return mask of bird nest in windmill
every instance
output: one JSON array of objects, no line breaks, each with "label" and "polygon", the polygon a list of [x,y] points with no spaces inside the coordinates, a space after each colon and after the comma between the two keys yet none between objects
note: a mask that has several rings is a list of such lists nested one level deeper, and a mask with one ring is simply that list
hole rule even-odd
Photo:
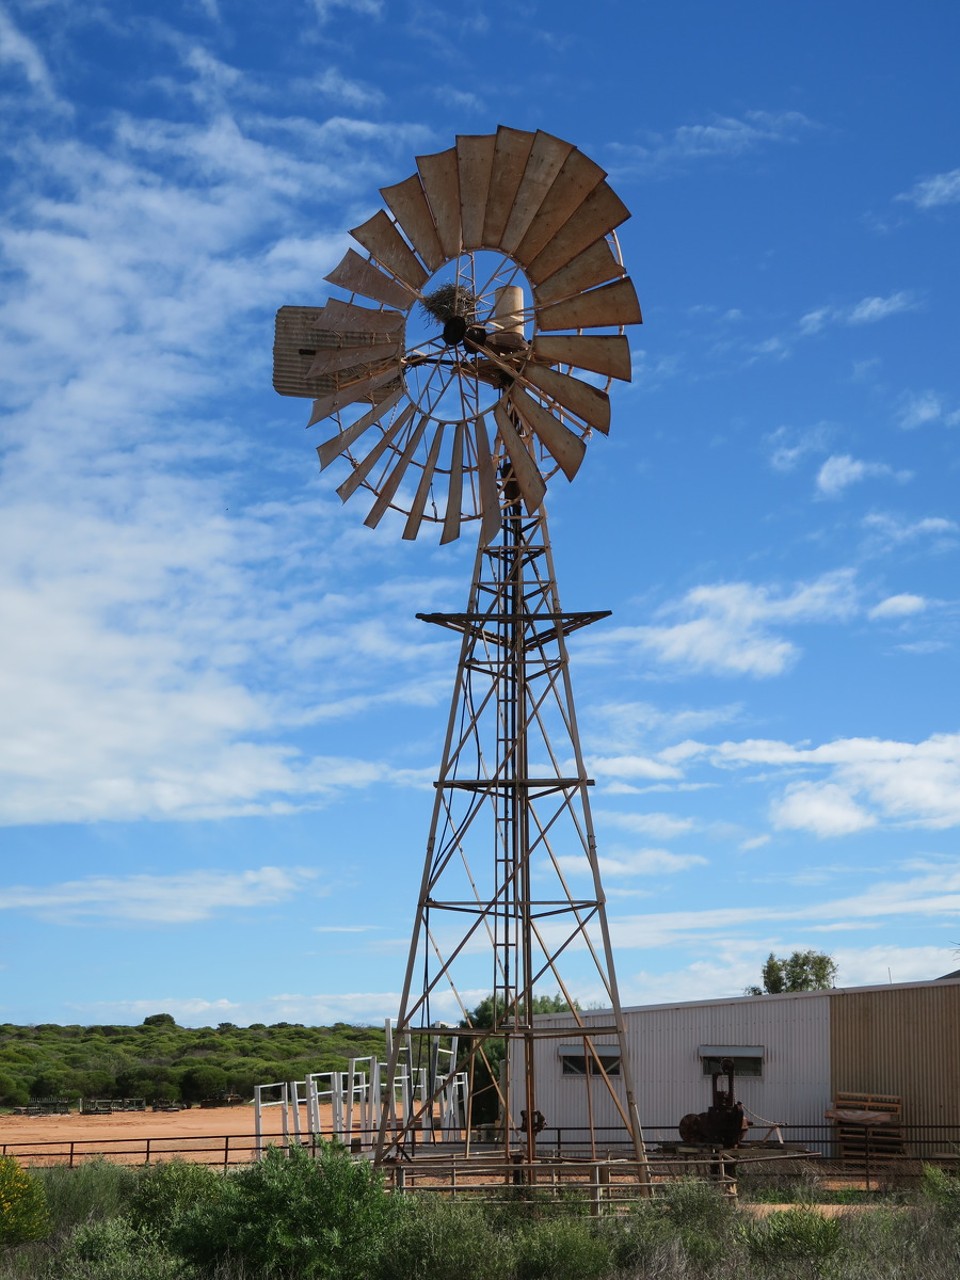
[{"label": "bird nest in windmill", "polygon": [[455,317],[459,317],[468,322],[475,321],[477,314],[478,300],[471,290],[457,283],[446,283],[424,296],[419,306],[424,315],[444,324]]}]

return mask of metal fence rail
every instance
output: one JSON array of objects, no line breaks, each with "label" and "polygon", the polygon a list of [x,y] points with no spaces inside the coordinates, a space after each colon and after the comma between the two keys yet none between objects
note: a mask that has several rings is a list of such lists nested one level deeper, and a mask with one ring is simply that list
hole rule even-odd
[{"label": "metal fence rail", "polygon": [[[960,1125],[902,1126],[903,1154],[892,1156],[881,1138],[873,1146],[871,1129],[865,1127],[861,1152],[855,1161],[839,1159],[835,1147],[836,1131],[832,1125],[779,1125],[781,1141],[747,1141],[742,1147],[726,1152],[678,1143],[675,1126],[646,1126],[649,1176],[654,1182],[680,1176],[759,1179],[809,1175],[868,1186],[920,1178],[924,1162],[960,1170]],[[495,1142],[467,1143],[467,1134],[460,1143],[419,1141],[408,1145],[403,1160],[384,1169],[388,1184],[399,1190],[467,1190],[531,1184],[556,1188],[589,1181],[589,1169],[610,1168],[614,1188],[630,1182],[636,1195],[638,1170],[631,1170],[632,1145],[622,1129],[590,1130],[565,1127],[544,1130],[538,1141],[539,1157],[534,1167],[521,1163],[519,1152],[510,1156]],[[98,1158],[130,1165],[150,1165],[164,1160],[181,1159],[226,1169],[256,1161],[261,1153],[257,1136],[247,1133],[190,1137],[160,1136],[28,1141],[0,1141],[0,1155],[11,1156],[26,1166],[77,1166]],[[315,1152],[323,1139],[317,1136],[277,1137],[267,1140],[281,1146],[300,1145]],[[373,1133],[353,1130],[353,1147],[368,1149]]]}]

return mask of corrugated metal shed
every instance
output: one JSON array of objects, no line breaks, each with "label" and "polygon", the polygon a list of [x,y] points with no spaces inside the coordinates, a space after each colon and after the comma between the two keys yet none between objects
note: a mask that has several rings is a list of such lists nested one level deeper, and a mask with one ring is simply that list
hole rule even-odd
[{"label": "corrugated metal shed", "polygon": [[839,990],[831,994],[832,1091],[850,1091],[901,1096],[903,1121],[906,1126],[960,1123],[960,982],[948,980],[916,986]]},{"label": "corrugated metal shed", "polygon": [[[641,1124],[655,1139],[668,1137],[684,1114],[706,1110],[711,1098],[711,1077],[704,1074],[699,1050],[711,1046],[763,1048],[762,1075],[737,1075],[736,1094],[759,1129],[761,1119],[801,1127],[790,1131],[789,1138],[822,1146],[825,1115],[838,1089],[903,1095],[904,1124],[960,1124],[960,980],[940,981],[638,1007],[623,1010]],[[589,1121],[582,1079],[563,1075],[559,1049],[545,1049],[537,1064],[537,1099],[550,1127],[585,1127]],[[619,1117],[600,1080],[593,1084],[594,1121],[597,1126],[619,1126]],[[572,1024],[568,1015],[552,1015],[542,1021],[558,1027]],[[607,1020],[608,1012],[589,1012],[585,1021]]]}]

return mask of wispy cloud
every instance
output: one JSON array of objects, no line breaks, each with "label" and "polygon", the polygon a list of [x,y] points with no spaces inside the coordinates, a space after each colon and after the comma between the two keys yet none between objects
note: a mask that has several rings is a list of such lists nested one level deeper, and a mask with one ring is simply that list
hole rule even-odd
[{"label": "wispy cloud", "polygon": [[615,144],[610,148],[615,157],[614,168],[621,173],[674,168],[710,160],[735,160],[764,146],[794,144],[816,125],[811,119],[799,112],[791,111],[774,112],[756,110],[747,112],[742,117],[716,116],[706,122],[678,126],[669,133],[652,134],[637,144]]},{"label": "wispy cloud", "polygon": [[908,471],[898,471],[886,464],[856,459],[849,455],[833,455],[824,461],[818,472],[816,480],[816,488],[819,495],[830,498],[837,497],[848,487],[871,477],[893,477],[902,483],[912,479],[912,473]]},{"label": "wispy cloud", "polygon": [[918,182],[910,190],[896,195],[895,200],[912,203],[919,209],[926,210],[960,202],[960,168],[937,174]]},{"label": "wispy cloud", "polygon": [[960,425],[960,409],[950,409],[944,396],[932,389],[917,393],[909,392],[902,395],[897,413],[898,424],[903,428],[908,430],[934,423],[942,423],[950,427]]},{"label": "wispy cloud", "polygon": [[59,99],[49,67],[39,48],[14,22],[6,8],[0,6],[0,65],[12,70],[15,75],[19,75],[29,88],[33,101],[47,107],[53,107],[64,112],[67,108]]},{"label": "wispy cloud", "polygon": [[229,910],[255,910],[286,901],[309,886],[318,894],[317,871],[302,868],[265,867],[244,872],[194,871],[172,876],[138,875],[123,877],[94,877],[42,887],[5,886],[0,894],[0,910],[25,912],[61,924],[79,924],[97,921],[118,924],[190,924],[204,921]]},{"label": "wispy cloud", "polygon": [[899,291],[887,296],[868,296],[855,303],[844,306],[828,305],[820,307],[803,315],[798,323],[801,336],[812,336],[830,325],[856,326],[875,323],[894,315],[917,309],[920,304],[909,291]]},{"label": "wispy cloud", "polygon": [[656,625],[617,629],[602,642],[616,645],[621,655],[634,646],[666,665],[728,676],[773,677],[785,671],[799,656],[799,648],[781,633],[784,627],[797,623],[842,621],[853,615],[857,607],[857,595],[852,572],[842,569],[786,590],[738,582],[696,587],[678,601],[662,606],[657,615],[664,620]]},{"label": "wispy cloud", "polygon": [[796,746],[778,741],[748,740],[704,749],[718,764],[755,767],[759,765],[795,770],[799,767],[815,778],[790,782],[772,804],[772,818],[779,827],[806,830],[822,836],[850,834],[881,822],[941,830],[960,825],[960,734],[937,734],[917,743],[880,739],[854,738],[840,739],[815,747]]},{"label": "wispy cloud", "polygon": [[873,512],[864,517],[862,524],[865,529],[884,546],[894,546],[926,539],[935,547],[948,547],[954,545],[960,533],[960,526],[956,521],[941,516],[925,517],[911,522],[887,513]]},{"label": "wispy cloud", "polygon": [[898,619],[915,615],[922,612],[927,608],[928,602],[924,597],[908,593],[902,593],[885,598],[868,611],[868,617],[875,620],[892,619]]},{"label": "wispy cloud", "polygon": [[784,473],[792,472],[808,455],[826,452],[832,429],[827,423],[819,423],[809,428],[795,429],[785,426],[780,426],[764,438],[764,445],[768,452],[769,461],[774,470]]}]

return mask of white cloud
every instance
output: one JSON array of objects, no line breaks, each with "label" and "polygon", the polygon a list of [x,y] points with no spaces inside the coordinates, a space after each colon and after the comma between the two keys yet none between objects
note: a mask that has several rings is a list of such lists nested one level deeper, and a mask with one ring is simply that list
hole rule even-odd
[{"label": "white cloud", "polygon": [[960,168],[941,173],[920,181],[908,191],[897,195],[894,199],[912,203],[919,209],[929,209],[960,202]]},{"label": "white cloud", "polygon": [[361,109],[382,104],[384,100],[384,94],[377,88],[349,79],[336,69],[329,66],[321,73],[305,88],[307,92],[315,91],[326,97],[332,97],[339,102],[356,109]]},{"label": "white cloud", "polygon": [[0,66],[6,66],[18,70],[38,99],[46,106],[60,105],[51,74],[45,59],[35,43],[15,25],[10,15],[4,8],[0,8]]},{"label": "white cloud", "polygon": [[851,572],[843,570],[830,573],[785,592],[741,582],[692,588],[681,600],[663,607],[658,613],[662,618],[680,617],[680,621],[617,630],[605,641],[619,646],[632,643],[666,664],[725,675],[745,675],[760,679],[780,674],[798,658],[798,648],[773,629],[797,623],[843,621],[856,611],[856,592]]},{"label": "white cloud", "polygon": [[621,756],[591,757],[589,761],[590,771],[599,778],[633,779],[637,778],[656,779],[671,779],[680,777],[680,771],[674,766],[661,760],[639,755],[619,755]]},{"label": "white cloud", "polygon": [[661,812],[631,813],[622,813],[614,811],[602,811],[595,814],[597,821],[608,827],[612,827],[638,834],[648,835],[660,839],[669,839],[690,832],[696,824],[690,818],[679,818],[673,815]]},{"label": "white cloud", "polygon": [[949,410],[943,396],[931,389],[922,392],[905,394],[902,398],[897,415],[898,424],[905,429],[910,430],[933,423],[941,422],[948,426],[956,426],[960,421],[960,410]]},{"label": "white cloud", "polygon": [[817,493],[825,497],[837,497],[847,488],[870,477],[894,476],[898,481],[903,482],[911,478],[911,473],[905,471],[897,472],[887,464],[856,459],[849,455],[832,455],[821,465],[816,478]]},{"label": "white cloud", "polygon": [[848,835],[875,825],[877,819],[856,804],[845,790],[833,784],[794,783],[788,786],[783,797],[771,806],[771,820],[776,828],[806,830],[823,837]]},{"label": "white cloud", "polygon": [[872,296],[863,299],[853,306],[845,318],[847,324],[856,325],[876,322],[904,311],[915,309],[916,305],[911,295],[905,291],[900,291],[886,297]]},{"label": "white cloud", "polygon": [[927,602],[923,597],[908,593],[902,593],[885,598],[869,611],[868,616],[873,619],[900,618],[913,615],[923,611],[927,606]]},{"label": "white cloud", "polygon": [[[664,849],[649,848],[630,852],[618,853],[612,856],[601,855],[598,860],[601,876],[613,878],[678,874],[697,866],[707,865],[707,859],[699,855],[674,853]],[[561,870],[570,875],[583,874],[589,869],[583,857],[561,856],[556,861]]]},{"label": "white cloud", "polygon": [[0,894],[0,910],[23,911],[60,924],[77,924],[95,921],[134,924],[180,924],[201,922],[227,910],[254,909],[286,901],[306,888],[317,878],[317,871],[303,868],[264,867],[246,872],[192,871],[170,876],[138,875],[123,877],[95,877],[43,887],[7,886]]},{"label": "white cloud", "polygon": [[666,134],[654,134],[637,144],[614,144],[611,148],[619,161],[615,167],[620,174],[646,171],[713,159],[734,160],[763,146],[796,143],[815,123],[801,113],[793,111],[776,112],[750,111],[740,117],[718,116],[706,123],[683,125]]},{"label": "white cloud", "polygon": [[829,431],[827,424],[821,423],[811,428],[800,431],[794,431],[784,426],[779,427],[766,438],[765,443],[769,450],[769,461],[774,470],[785,473],[792,472],[806,455],[826,451]]},{"label": "white cloud", "polygon": [[960,734],[936,734],[917,743],[871,738],[841,738],[814,748],[758,739],[723,743],[712,749],[712,759],[721,766],[772,766],[823,772],[823,779],[790,783],[772,806],[775,824],[782,828],[807,829],[824,836],[848,834],[881,822],[941,830],[960,825]]},{"label": "white cloud", "polygon": [[935,539],[935,544],[948,545],[954,541],[960,532],[960,526],[955,521],[942,517],[926,517],[914,522],[907,522],[885,513],[871,513],[863,518],[863,527],[887,544],[894,545],[915,541],[921,538]]},{"label": "white cloud", "polygon": [[349,15],[379,18],[383,11],[383,0],[310,0],[319,21],[324,24],[332,18],[338,10],[344,10]]},{"label": "white cloud", "polygon": [[917,309],[919,304],[909,291],[899,291],[887,296],[867,296],[856,303],[844,305],[824,305],[804,314],[797,324],[802,336],[812,336],[822,331],[830,325],[858,326],[877,322],[899,313]]}]

